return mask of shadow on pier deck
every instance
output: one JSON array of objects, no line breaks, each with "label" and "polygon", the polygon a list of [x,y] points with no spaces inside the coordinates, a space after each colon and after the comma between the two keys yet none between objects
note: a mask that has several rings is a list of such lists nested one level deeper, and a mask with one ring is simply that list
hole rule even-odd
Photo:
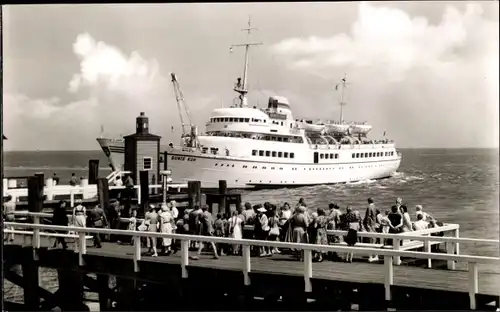
[{"label": "shadow on pier deck", "polygon": [[[299,310],[351,310],[354,304],[360,310],[377,310],[389,307],[384,295],[384,265],[356,262],[352,263],[330,262],[313,263],[311,280],[312,292],[304,293],[304,263],[293,260],[288,256],[280,255],[264,258],[255,257],[251,259],[250,285],[244,286],[243,259],[238,256],[225,256],[217,260],[205,253],[198,261],[190,260],[187,269],[187,278],[182,277],[180,253],[156,258],[144,256],[138,261],[140,269],[137,273],[134,266],[134,246],[105,243],[102,249],[89,248],[83,257],[85,265],[79,267],[78,254],[71,250],[48,250],[49,240],[43,237],[34,262],[32,247],[23,247],[22,239],[17,238],[13,243],[4,247],[5,269],[15,264],[21,264],[26,268],[37,266],[58,269],[59,274],[72,275],[72,286],[65,290],[60,288],[59,298],[53,298],[54,303],[71,310],[77,302],[67,303],[68,297],[75,301],[82,297],[70,292],[81,292],[83,285],[95,292],[99,292],[101,310]],[[465,310],[469,308],[469,275],[467,271],[427,269],[408,266],[395,266],[393,272],[392,299],[389,306],[395,309],[444,309]],[[479,272],[476,298],[477,308],[494,310],[495,306],[485,305],[498,300],[499,274]],[[110,276],[116,277],[118,287],[112,291],[108,286]],[[52,298],[39,289],[30,295],[35,297]],[[14,282],[11,272],[5,276]],[[116,307],[110,307],[114,300]],[[16,281],[26,287],[26,283]],[[96,279],[92,278],[93,273],[97,275]],[[23,271],[25,278],[30,278]]]}]

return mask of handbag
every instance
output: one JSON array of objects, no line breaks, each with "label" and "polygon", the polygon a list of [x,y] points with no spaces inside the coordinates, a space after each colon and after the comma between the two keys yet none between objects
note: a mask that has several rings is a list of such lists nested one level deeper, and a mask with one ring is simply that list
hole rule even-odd
[{"label": "handbag", "polygon": [[269,232],[269,235],[277,235],[277,237],[280,233],[280,231],[279,227],[275,226],[276,227],[271,228]]}]

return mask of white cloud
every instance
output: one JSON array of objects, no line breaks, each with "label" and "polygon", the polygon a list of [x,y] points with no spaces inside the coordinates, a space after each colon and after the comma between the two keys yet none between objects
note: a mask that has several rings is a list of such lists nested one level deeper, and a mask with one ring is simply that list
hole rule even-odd
[{"label": "white cloud", "polygon": [[[178,129],[180,124],[170,81],[160,75],[158,62],[154,60],[145,60],[137,51],[128,56],[118,48],[95,40],[88,32],[78,35],[73,45],[73,51],[80,62],[80,71],[74,74],[68,85],[68,93],[82,99],[66,103],[57,97],[46,99],[33,99],[21,94],[5,94],[4,99],[6,120],[4,131],[9,136],[8,149],[99,149],[95,139],[100,133],[100,126],[104,125],[107,135],[112,136],[125,135],[134,132],[134,118],[143,110],[150,118],[153,132],[165,136],[167,140],[175,139],[170,132],[171,124]],[[191,98],[190,104],[202,109],[213,104],[213,97]]]},{"label": "white cloud", "polygon": [[[333,85],[346,71],[353,85],[349,93],[350,105],[348,109],[351,119],[371,120],[381,133],[385,128],[392,130],[393,136],[401,142],[414,142],[415,146],[439,146],[438,137],[452,146],[490,145],[498,146],[498,56],[498,22],[493,22],[482,18],[483,8],[478,4],[468,4],[464,12],[448,5],[438,25],[432,25],[423,17],[411,17],[408,13],[395,8],[376,6],[369,3],[360,3],[357,21],[353,24],[349,33],[334,34],[329,37],[318,37],[288,38],[272,46],[271,50],[286,66],[295,71],[304,71],[328,77]],[[398,130],[412,126],[419,130],[412,133]]]}]

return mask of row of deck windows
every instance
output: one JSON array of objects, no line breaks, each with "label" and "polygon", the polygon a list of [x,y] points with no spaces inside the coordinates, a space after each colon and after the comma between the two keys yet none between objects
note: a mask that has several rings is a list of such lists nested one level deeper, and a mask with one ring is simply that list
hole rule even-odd
[{"label": "row of deck windows", "polygon": [[261,150],[252,150],[252,156],[259,156],[284,158],[294,158],[294,154],[292,151],[291,153],[287,152],[266,151]]},{"label": "row of deck windows", "polygon": [[228,117],[223,117],[225,118],[220,117],[216,117],[214,118],[210,118],[210,122],[216,123],[221,122],[243,122],[247,123],[251,121],[254,122],[261,122],[265,123],[268,121],[266,120],[259,119],[253,118],[248,118]]},{"label": "row of deck windows", "polygon": [[389,156],[393,156],[394,154],[394,152],[392,151],[390,152],[378,152],[360,153],[352,153],[352,158],[365,158],[376,157]]},{"label": "row of deck windows", "polygon": [[339,158],[339,154],[335,153],[325,154],[321,153],[323,154],[320,154],[320,159],[337,159]]},{"label": "row of deck windows", "polygon": [[238,138],[243,138],[261,140],[272,141],[292,143],[303,143],[302,137],[298,136],[289,136],[271,135],[252,133],[248,132],[228,131],[211,131],[206,133],[209,136],[227,137]]}]

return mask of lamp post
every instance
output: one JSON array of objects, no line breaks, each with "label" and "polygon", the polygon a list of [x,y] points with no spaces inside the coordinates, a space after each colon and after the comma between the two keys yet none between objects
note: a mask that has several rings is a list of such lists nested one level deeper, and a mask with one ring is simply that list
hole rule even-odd
[{"label": "lamp post", "polygon": [[168,182],[171,182],[172,180],[170,176],[171,176],[171,170],[163,170],[165,171],[161,171],[160,174],[162,176],[163,190],[163,203],[166,204],[167,200],[167,188]]}]

